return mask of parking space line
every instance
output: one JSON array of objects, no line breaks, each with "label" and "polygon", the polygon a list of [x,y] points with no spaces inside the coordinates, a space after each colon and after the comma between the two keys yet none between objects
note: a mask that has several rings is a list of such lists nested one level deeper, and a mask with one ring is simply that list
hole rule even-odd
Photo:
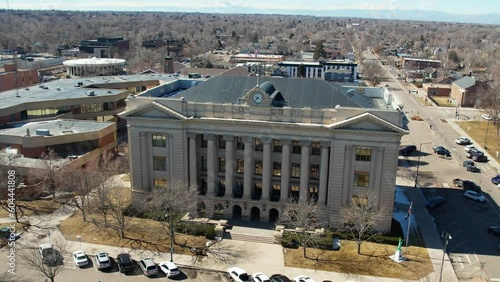
[{"label": "parking space line", "polygon": [[471,264],[471,261],[468,255],[465,255],[465,256],[467,259],[469,264]]},{"label": "parking space line", "polygon": [[450,188],[448,183],[442,183],[443,187],[446,188]]},{"label": "parking space line", "polygon": [[461,267],[460,270],[464,268],[463,262],[461,260],[461,256],[460,258],[459,256],[458,261]]}]

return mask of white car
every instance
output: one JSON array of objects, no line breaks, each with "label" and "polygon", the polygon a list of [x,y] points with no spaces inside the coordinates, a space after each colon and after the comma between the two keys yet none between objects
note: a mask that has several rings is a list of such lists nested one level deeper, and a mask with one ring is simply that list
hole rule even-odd
[{"label": "white car", "polygon": [[247,272],[242,269],[238,267],[232,267],[228,269],[228,276],[236,282],[248,282],[252,281],[250,276],[247,273]]},{"label": "white car", "polygon": [[484,202],[485,200],[484,196],[483,196],[478,192],[470,190],[468,190],[464,192],[464,197],[481,202]]},{"label": "white car", "polygon": [[466,137],[460,137],[456,139],[455,142],[460,145],[466,145],[471,143],[470,139]]},{"label": "white car", "polygon": [[295,277],[294,280],[296,282],[315,282],[314,280],[307,276],[300,275],[300,276]]},{"label": "white car", "polygon": [[266,275],[263,273],[257,272],[252,275],[254,282],[271,282],[270,278]]},{"label": "white car", "polygon": [[464,148],[465,152],[470,152],[468,151],[473,150],[478,149],[473,145],[466,145]]},{"label": "white car", "polygon": [[178,276],[180,273],[180,271],[174,262],[166,261],[159,263],[159,266],[162,271],[163,271],[168,278]]},{"label": "white car", "polygon": [[482,117],[482,119],[487,120],[491,120],[492,118],[492,116],[488,114],[484,114],[480,117]]},{"label": "white car", "polygon": [[96,264],[97,269],[105,269],[111,267],[111,262],[107,253],[103,252],[97,252],[95,256]]},{"label": "white car", "polygon": [[88,265],[88,261],[87,257],[83,251],[76,251],[74,252],[73,253],[73,258],[74,262],[77,267],[81,267],[87,265]]}]

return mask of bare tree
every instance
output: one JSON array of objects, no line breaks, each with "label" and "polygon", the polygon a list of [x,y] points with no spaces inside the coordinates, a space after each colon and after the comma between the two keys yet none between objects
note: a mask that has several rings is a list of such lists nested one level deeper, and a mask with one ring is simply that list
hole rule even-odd
[{"label": "bare tree", "polygon": [[369,62],[365,62],[362,64],[363,68],[362,73],[363,73],[363,77],[371,82],[374,86],[380,82],[383,71],[382,68],[379,63],[371,61]]},{"label": "bare tree", "polygon": [[20,256],[24,265],[30,269],[34,270],[42,274],[52,282],[54,282],[57,275],[63,270],[64,266],[63,255],[68,251],[65,239],[60,238],[56,240],[52,245],[52,249],[46,249],[44,252],[44,256],[43,258],[37,246],[33,246],[23,251]]},{"label": "bare tree", "polygon": [[16,160],[12,155],[6,154],[1,154],[0,157],[0,207],[9,213],[10,216],[15,218],[16,222],[19,222],[19,214],[20,212],[19,207],[16,203],[15,189],[18,183],[16,183],[15,179],[18,178],[17,171],[12,169],[14,164]]},{"label": "bare tree", "polygon": [[31,176],[33,180],[40,183],[44,189],[48,190],[52,196],[55,201],[56,196],[56,192],[58,188],[59,188],[64,177],[62,167],[63,160],[55,153],[53,149],[49,149],[47,152],[42,154],[40,158],[42,161],[42,168],[32,170]]},{"label": "bare tree", "polygon": [[90,163],[87,167],[83,168],[75,168],[69,167],[65,168],[65,174],[66,176],[63,182],[63,190],[73,193],[70,204],[82,212],[83,221],[86,222],[87,220],[87,214],[90,204],[93,189],[98,185],[96,175],[95,163]]},{"label": "bare tree", "polygon": [[375,236],[380,234],[380,230],[376,228],[384,216],[384,210],[380,205],[378,196],[373,190],[367,194],[353,197],[349,205],[343,207],[340,213],[343,219],[343,223],[341,229],[348,233],[351,238],[357,242],[357,253],[361,255],[361,246],[363,242],[371,239]]},{"label": "bare tree", "polygon": [[295,231],[287,232],[286,236],[290,236],[290,240],[297,242],[303,249],[303,254],[304,258],[307,258],[307,248],[316,247],[319,239],[314,234],[315,229],[320,226],[325,226],[319,220],[317,213],[317,206],[316,202],[312,200],[298,202],[291,199],[284,208],[277,223],[284,226],[288,229],[295,229]]}]

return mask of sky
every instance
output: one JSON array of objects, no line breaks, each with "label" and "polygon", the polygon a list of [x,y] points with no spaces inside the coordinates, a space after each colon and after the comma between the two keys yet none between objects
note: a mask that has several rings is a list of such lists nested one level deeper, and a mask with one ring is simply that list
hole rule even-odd
[{"label": "sky", "polygon": [[222,13],[227,12],[233,7],[244,7],[262,9],[311,10],[359,9],[372,10],[429,10],[440,11],[455,14],[483,14],[500,12],[500,0],[478,0],[474,1],[468,0],[359,0],[355,1],[335,0],[183,0],[62,0],[0,0],[0,9],[8,8],[13,9],[39,9],[44,10],[48,9],[65,10],[117,10],[140,11],[183,11],[201,11],[208,8],[215,8]]}]

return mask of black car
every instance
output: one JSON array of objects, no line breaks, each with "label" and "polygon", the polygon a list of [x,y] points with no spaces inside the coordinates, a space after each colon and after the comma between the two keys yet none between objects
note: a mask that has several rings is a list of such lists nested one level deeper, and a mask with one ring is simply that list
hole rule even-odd
[{"label": "black car", "polygon": [[480,172],[480,170],[477,166],[476,168],[474,161],[468,160],[467,160],[463,162],[463,166],[466,167],[467,171],[476,172]]},{"label": "black car", "polygon": [[443,205],[445,202],[444,198],[440,196],[434,196],[429,198],[428,198],[425,204],[427,208],[432,210],[433,209],[437,208]]},{"label": "black car", "polygon": [[483,155],[473,155],[472,158],[473,161],[480,162],[487,162],[488,160],[487,156]]},{"label": "black car", "polygon": [[270,277],[271,282],[291,282],[291,280],[287,277],[283,275],[279,274],[275,274]]},{"label": "black car", "polygon": [[433,146],[433,151],[438,155],[446,156],[447,157],[451,157],[451,153],[447,149],[442,146],[435,146],[434,148]]},{"label": "black car", "polygon": [[411,154],[417,150],[417,147],[414,145],[409,145],[404,147],[403,147],[399,149],[399,151],[400,155],[407,156],[411,155]]},{"label": "black car", "polygon": [[122,273],[126,273],[130,272],[134,270],[134,264],[132,259],[131,258],[130,254],[124,253],[117,255],[117,262],[119,270]]},{"label": "black car", "polygon": [[500,237],[500,226],[492,226],[488,228],[488,233],[495,236]]},{"label": "black car", "polygon": [[483,156],[484,154],[483,152],[476,149],[471,149],[473,150],[469,150],[466,154],[466,157],[469,158],[473,158],[475,156]]},{"label": "black car", "polygon": [[481,187],[472,181],[468,180],[463,180],[462,183],[461,187],[465,190],[470,190],[474,191],[479,192],[481,191]]}]

